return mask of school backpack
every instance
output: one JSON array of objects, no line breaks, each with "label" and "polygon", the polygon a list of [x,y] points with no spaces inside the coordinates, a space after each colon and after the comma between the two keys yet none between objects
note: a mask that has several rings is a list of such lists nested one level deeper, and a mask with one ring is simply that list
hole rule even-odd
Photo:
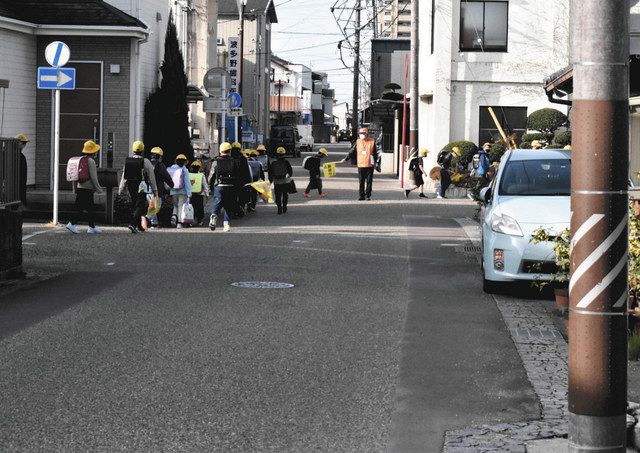
[{"label": "school backpack", "polygon": [[125,162],[124,173],[124,178],[128,181],[141,181],[143,178],[144,158],[128,157]]},{"label": "school backpack", "polygon": [[172,180],[173,184],[173,189],[182,189],[184,186],[184,181],[183,174],[186,170],[186,167],[181,167],[177,165],[173,165],[167,170]]},{"label": "school backpack", "polygon": [[440,151],[437,157],[437,163],[442,166],[446,157],[448,153],[448,151],[444,149]]},{"label": "school backpack", "polygon": [[76,156],[78,157],[73,157],[67,162],[66,178],[68,182],[80,182],[80,183],[88,181],[90,178],[88,156]]},{"label": "school backpack", "polygon": [[274,179],[282,179],[286,178],[287,174],[287,169],[285,160],[278,159],[272,163],[272,175]]},{"label": "school backpack", "polygon": [[192,187],[192,193],[194,194],[198,194],[202,193],[203,189],[204,174],[202,173],[189,173],[190,182]]},{"label": "school backpack", "polygon": [[305,170],[311,170],[311,161],[310,163],[311,156],[307,156],[303,161],[302,165]]},{"label": "school backpack", "polygon": [[233,158],[226,157],[216,159],[216,165],[217,181],[219,184],[230,185],[234,185],[236,179],[234,174],[235,166],[235,162]]},{"label": "school backpack", "polygon": [[419,158],[415,157],[410,162],[409,166],[409,170],[414,173],[419,172]]}]

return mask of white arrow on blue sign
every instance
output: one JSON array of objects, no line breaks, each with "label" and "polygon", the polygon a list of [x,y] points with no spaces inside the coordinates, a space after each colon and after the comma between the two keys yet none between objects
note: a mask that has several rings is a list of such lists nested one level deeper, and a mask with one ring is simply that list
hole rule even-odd
[{"label": "white arrow on blue sign", "polygon": [[76,82],[76,72],[75,68],[62,68],[40,67],[38,69],[37,84],[37,89],[47,89],[54,90],[58,89],[63,90],[74,90]]},{"label": "white arrow on blue sign", "polygon": [[242,106],[242,98],[240,94],[236,92],[233,92],[229,94],[228,99],[230,103],[230,108],[238,108]]}]

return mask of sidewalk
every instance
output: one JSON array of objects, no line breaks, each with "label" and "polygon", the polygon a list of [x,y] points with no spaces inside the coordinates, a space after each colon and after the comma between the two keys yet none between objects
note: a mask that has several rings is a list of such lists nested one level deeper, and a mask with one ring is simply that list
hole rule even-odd
[{"label": "sidewalk", "polygon": [[[474,426],[461,430],[450,431],[446,434],[444,444],[444,453],[499,452],[558,451],[558,447],[567,442],[542,447],[532,448],[531,442],[546,439],[566,438],[568,434],[567,415],[568,346],[566,339],[566,331],[561,333],[561,323],[554,312],[554,303],[550,301],[517,298],[508,296],[496,295],[494,299],[522,360],[528,377],[540,402],[540,418],[528,422],[508,424]],[[631,361],[628,372],[629,380],[628,401],[640,401],[640,388],[636,384],[640,384],[640,364]],[[464,219],[458,219],[468,237],[475,245],[479,245],[479,227]]]}]

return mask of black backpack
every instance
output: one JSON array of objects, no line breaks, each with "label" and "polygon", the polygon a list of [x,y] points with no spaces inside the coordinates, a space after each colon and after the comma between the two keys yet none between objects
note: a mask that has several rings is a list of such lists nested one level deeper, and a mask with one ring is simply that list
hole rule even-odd
[{"label": "black backpack", "polygon": [[415,157],[410,161],[409,168],[410,171],[416,173],[414,172],[419,172],[419,158]]},{"label": "black backpack", "polygon": [[127,157],[125,163],[124,172],[124,176],[126,180],[131,181],[140,181],[143,179],[144,159],[145,158]]},{"label": "black backpack", "polygon": [[278,179],[282,179],[286,178],[287,174],[287,169],[285,160],[282,160],[278,159],[272,163],[272,166],[273,178]]},{"label": "black backpack", "polygon": [[217,164],[216,171],[217,175],[218,183],[225,184],[234,184],[235,182],[234,172],[235,164],[234,159],[228,157],[223,158],[218,158],[216,162]]},{"label": "black backpack", "polygon": [[441,150],[438,155],[437,158],[437,162],[439,165],[443,165],[445,159],[448,153],[448,151],[446,150]]}]

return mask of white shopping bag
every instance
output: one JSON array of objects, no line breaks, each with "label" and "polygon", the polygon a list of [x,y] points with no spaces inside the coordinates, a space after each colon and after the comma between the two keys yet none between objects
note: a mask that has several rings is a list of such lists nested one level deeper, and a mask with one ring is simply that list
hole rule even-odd
[{"label": "white shopping bag", "polygon": [[194,223],[194,210],[192,205],[187,203],[185,203],[182,208],[179,221],[181,223],[190,225]]}]

